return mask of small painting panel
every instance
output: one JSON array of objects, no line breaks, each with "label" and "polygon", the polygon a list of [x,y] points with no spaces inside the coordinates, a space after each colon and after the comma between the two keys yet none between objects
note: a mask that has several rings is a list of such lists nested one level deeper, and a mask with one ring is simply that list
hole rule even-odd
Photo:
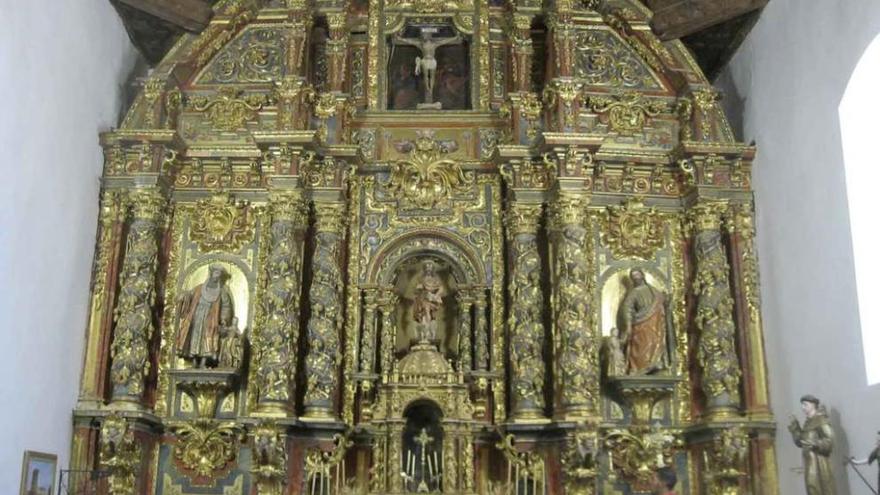
[{"label": "small painting panel", "polygon": [[57,457],[56,455],[30,451],[26,451],[24,455],[22,471],[22,480],[20,490],[20,495],[53,495],[55,488],[55,474],[57,463]]}]

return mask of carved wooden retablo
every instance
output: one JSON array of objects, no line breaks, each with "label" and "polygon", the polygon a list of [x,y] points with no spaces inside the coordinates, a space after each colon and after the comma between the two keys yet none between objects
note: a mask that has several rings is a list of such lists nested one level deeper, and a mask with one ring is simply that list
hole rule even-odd
[{"label": "carved wooden retablo", "polygon": [[650,12],[636,0],[534,2],[530,0],[231,0],[215,2],[213,19],[201,34],[185,34],[151,74],[119,129],[101,135],[106,157],[85,366],[75,421],[72,469],[107,468],[109,494],[203,494],[652,494],[654,470],[668,465],[678,473],[680,494],[777,493],[755,250],[750,175],[755,149],[735,141],[713,89],[680,41],[661,42],[649,29]]}]

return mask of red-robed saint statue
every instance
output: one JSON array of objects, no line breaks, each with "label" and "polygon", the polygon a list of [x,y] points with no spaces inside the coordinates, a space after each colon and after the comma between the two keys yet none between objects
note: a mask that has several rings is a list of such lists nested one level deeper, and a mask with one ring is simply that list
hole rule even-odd
[{"label": "red-robed saint statue", "polygon": [[622,341],[626,343],[626,369],[628,375],[649,374],[666,368],[667,358],[667,332],[666,295],[648,284],[643,271],[635,269],[630,272],[632,287],[627,293],[620,307],[621,318],[623,326]]}]

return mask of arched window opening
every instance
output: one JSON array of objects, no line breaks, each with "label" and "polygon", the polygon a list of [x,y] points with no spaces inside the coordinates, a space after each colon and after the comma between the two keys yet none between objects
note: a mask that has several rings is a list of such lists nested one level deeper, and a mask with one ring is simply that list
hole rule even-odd
[{"label": "arched window opening", "polygon": [[880,383],[880,326],[880,286],[876,283],[880,276],[880,236],[878,232],[878,212],[876,187],[880,178],[880,157],[877,146],[878,138],[876,117],[880,112],[880,35],[869,46],[858,63],[846,88],[839,110],[849,213],[853,247],[861,329],[868,385]]}]

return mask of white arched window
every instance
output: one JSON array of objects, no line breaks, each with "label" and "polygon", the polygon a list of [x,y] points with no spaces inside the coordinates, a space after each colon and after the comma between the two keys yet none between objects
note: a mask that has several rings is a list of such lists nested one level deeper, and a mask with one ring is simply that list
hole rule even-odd
[{"label": "white arched window", "polygon": [[880,123],[877,119],[880,114],[880,35],[869,46],[855,68],[842,99],[839,110],[848,202],[855,266],[862,337],[868,385],[880,383],[880,241],[880,155]]}]

